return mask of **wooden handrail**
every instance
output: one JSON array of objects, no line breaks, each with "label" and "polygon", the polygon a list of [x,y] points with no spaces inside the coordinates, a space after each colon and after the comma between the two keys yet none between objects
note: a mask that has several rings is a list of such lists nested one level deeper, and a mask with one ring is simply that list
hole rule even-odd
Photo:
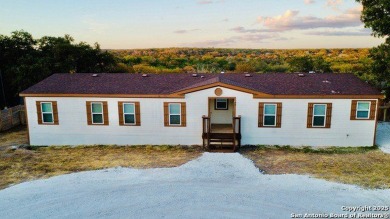
[{"label": "wooden handrail", "polygon": [[[233,117],[233,134],[234,148],[234,152],[236,149],[236,144],[237,138],[237,134],[240,135],[241,133],[241,116],[235,116],[237,117]],[[239,144],[240,146],[240,143]]]},{"label": "wooden handrail", "polygon": [[[203,125],[202,123],[203,129],[203,135],[206,135],[207,137],[207,146],[208,148],[210,144],[210,140],[211,124],[210,117],[203,115],[202,117]],[[204,142],[204,138],[203,141],[203,147],[205,147]]]}]

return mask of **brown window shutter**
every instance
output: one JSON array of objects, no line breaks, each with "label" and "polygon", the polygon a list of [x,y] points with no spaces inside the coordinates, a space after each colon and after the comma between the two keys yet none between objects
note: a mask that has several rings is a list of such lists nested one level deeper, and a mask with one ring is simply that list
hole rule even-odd
[{"label": "brown window shutter", "polygon": [[350,120],[356,120],[356,116],[357,104],[358,101],[356,100],[352,100],[351,107]]},{"label": "brown window shutter", "polygon": [[36,104],[37,112],[38,124],[42,124],[43,123],[42,120],[42,116],[41,105],[41,101],[37,101]]},{"label": "brown window shutter", "polygon": [[186,127],[186,103],[182,102],[184,103],[181,103],[181,125],[182,127]]},{"label": "brown window shutter", "polygon": [[104,101],[103,103],[102,101],[103,109],[104,125],[109,125],[109,119],[108,114],[109,116],[108,111],[108,105],[106,101]]},{"label": "brown window shutter", "polygon": [[123,107],[123,102],[118,102],[118,109],[119,125],[121,126],[125,125],[124,124]]},{"label": "brown window shutter", "polygon": [[86,101],[86,105],[87,119],[87,123],[88,125],[92,125],[92,114],[91,105],[91,101]]},{"label": "brown window shutter", "polygon": [[277,103],[277,112],[276,123],[276,127],[279,128],[281,127],[282,117],[282,103]]},{"label": "brown window shutter", "polygon": [[52,105],[54,124],[57,125],[59,124],[58,112],[57,101],[52,101]]},{"label": "brown window shutter", "polygon": [[369,120],[375,120],[376,112],[377,105],[377,101],[376,100],[372,100],[371,102],[370,113]]},{"label": "brown window shutter", "polygon": [[169,113],[168,104],[169,104],[168,102],[164,102],[164,106],[163,104],[164,110],[164,126],[169,126]]},{"label": "brown window shutter", "polygon": [[327,103],[326,115],[326,119],[325,128],[330,128],[331,126],[332,109],[332,103]]},{"label": "brown window shutter", "polygon": [[136,123],[135,125],[137,126],[141,126],[141,122],[140,109],[140,103],[138,102],[136,102],[134,103],[135,107],[135,111]]},{"label": "brown window shutter", "polygon": [[259,107],[258,118],[258,127],[263,127],[263,123],[264,111],[264,103],[259,103]]},{"label": "brown window shutter", "polygon": [[307,128],[312,128],[312,124],[313,110],[314,105],[313,103],[309,103],[308,106],[307,121]]}]

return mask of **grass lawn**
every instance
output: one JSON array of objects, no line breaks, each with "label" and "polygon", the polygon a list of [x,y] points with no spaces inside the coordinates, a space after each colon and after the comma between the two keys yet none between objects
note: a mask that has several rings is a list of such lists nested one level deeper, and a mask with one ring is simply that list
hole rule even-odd
[{"label": "grass lawn", "polygon": [[74,172],[107,168],[120,166],[125,167],[143,168],[172,167],[179,166],[191,160],[200,156],[202,152],[199,148],[192,147],[154,146],[136,146],[132,147],[110,146],[90,146],[68,147],[39,147],[27,149],[20,149],[14,150],[10,149],[10,145],[26,143],[26,132],[25,128],[18,128],[8,132],[0,133],[0,189],[4,188],[12,184],[34,179],[51,177],[52,176]]},{"label": "grass lawn", "polygon": [[372,147],[350,148],[329,148],[321,149],[299,148],[267,146],[260,146],[241,149],[240,153],[254,161],[255,165],[266,174],[305,174],[332,181],[358,185],[367,188],[390,188],[390,154],[384,154],[381,150]]}]

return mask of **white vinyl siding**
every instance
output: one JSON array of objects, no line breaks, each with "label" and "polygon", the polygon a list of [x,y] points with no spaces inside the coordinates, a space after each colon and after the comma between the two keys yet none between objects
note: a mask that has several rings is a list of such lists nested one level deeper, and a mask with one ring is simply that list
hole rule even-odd
[{"label": "white vinyl siding", "polygon": [[[31,145],[92,145],[96,144],[137,145],[202,145],[202,115],[209,115],[209,107],[209,97],[215,97],[214,89],[219,88],[223,90],[223,96],[217,98],[236,98],[236,104],[235,111],[237,116],[241,116],[241,123],[242,145],[272,145],[311,146],[372,146],[375,133],[375,120],[350,120],[352,99],[288,99],[254,98],[252,94],[222,87],[214,87],[187,94],[182,98],[129,98],[121,97],[115,98],[93,97],[26,97],[26,105]],[[280,128],[258,129],[259,102],[270,103],[283,103],[283,126]],[[332,124],[330,129],[319,128],[307,129],[308,103],[332,103]],[[119,125],[118,102],[139,102],[142,107],[142,112],[141,116],[142,126],[130,126],[124,127]],[[166,128],[161,122],[169,115],[167,106],[166,111],[161,108],[166,103],[179,103],[184,101],[187,107],[185,112],[187,123],[185,127],[177,128]],[[58,112],[62,122],[58,125],[38,125],[36,101],[50,102],[56,100],[59,107]],[[86,101],[107,103],[107,115],[110,122],[109,126],[95,125],[88,125],[86,113]],[[371,101],[376,99],[362,99],[358,101]]]}]

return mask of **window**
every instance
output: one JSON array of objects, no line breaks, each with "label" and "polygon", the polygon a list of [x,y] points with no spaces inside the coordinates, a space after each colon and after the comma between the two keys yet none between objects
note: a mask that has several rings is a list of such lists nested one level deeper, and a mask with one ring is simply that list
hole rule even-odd
[{"label": "window", "polygon": [[182,102],[164,102],[164,126],[177,127],[185,127],[186,125],[186,103]]},{"label": "window", "polygon": [[140,119],[141,121],[140,114],[140,103],[138,102],[118,102],[119,121],[119,125],[132,126],[140,126]]},{"label": "window", "polygon": [[276,104],[264,104],[264,126],[276,126],[276,108],[277,108]]},{"label": "window", "polygon": [[88,101],[86,102],[87,114],[87,119],[88,125],[109,125],[108,110],[107,102],[105,101],[98,102],[92,101]]},{"label": "window", "polygon": [[376,114],[376,107],[377,101],[375,100],[352,100],[351,109],[350,120],[375,120]]},{"label": "window", "polygon": [[41,103],[42,115],[42,122],[45,123],[53,123],[54,121],[53,111],[52,107],[52,103],[50,102],[43,102]]},{"label": "window", "polygon": [[314,104],[314,111],[313,116],[312,127],[325,127],[326,111],[326,105],[322,104]]},{"label": "window", "polygon": [[219,98],[215,99],[215,110],[228,110],[228,103],[229,103],[228,99],[224,99]]},{"label": "window", "polygon": [[123,104],[123,112],[124,120],[124,124],[135,124],[135,107],[133,103],[127,103]]},{"label": "window", "polygon": [[92,112],[92,124],[104,124],[103,111],[103,104],[101,103],[96,102],[91,104]]},{"label": "window", "polygon": [[367,119],[369,118],[370,106],[370,102],[362,102],[358,101],[357,103],[356,118],[359,119]]},{"label": "window", "polygon": [[260,102],[259,105],[258,126],[258,127],[269,128],[281,128],[282,116],[282,103],[266,103]]},{"label": "window", "polygon": [[307,124],[307,128],[330,128],[331,126],[332,105],[332,103],[309,103],[308,105]]},{"label": "window", "polygon": [[181,123],[181,108],[180,104],[176,103],[170,103],[169,106],[169,125],[180,125]]},{"label": "window", "polygon": [[47,125],[57,125],[59,124],[58,119],[57,102],[55,101],[37,101],[36,104],[37,112],[38,124]]}]

